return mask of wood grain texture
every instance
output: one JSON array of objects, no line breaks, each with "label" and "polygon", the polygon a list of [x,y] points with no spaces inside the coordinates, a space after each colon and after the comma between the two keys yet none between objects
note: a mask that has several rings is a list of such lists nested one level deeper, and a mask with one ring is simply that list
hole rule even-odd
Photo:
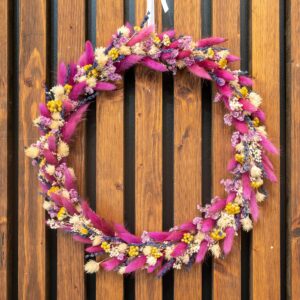
[{"label": "wood grain texture", "polygon": [[[232,155],[232,148],[230,144],[232,129],[225,125],[223,119],[225,109],[223,105],[217,103],[213,104],[212,125],[212,195],[217,195],[221,197],[225,196],[224,186],[220,184],[220,179],[228,177],[227,164]],[[236,238],[231,252],[224,260],[220,259],[215,259],[213,263],[213,299],[240,299],[241,295],[241,245],[240,236]],[[213,11],[212,16],[212,35],[217,36],[226,37],[229,41],[223,45],[229,48],[232,54],[239,55],[240,51],[240,2],[235,0],[224,1],[220,0],[215,0],[212,6]],[[233,69],[239,69],[239,63],[235,63],[230,66]]]},{"label": "wood grain texture", "polygon": [[[196,215],[196,208],[197,204],[201,203],[201,145],[202,141],[201,132],[201,81],[194,76],[186,72],[179,72],[174,79],[174,223],[179,224],[188,220]],[[200,38],[201,30],[201,16],[200,1],[193,0],[187,1],[174,0],[174,27],[178,34],[185,34],[190,35],[196,40]],[[201,265],[194,265],[188,272],[182,271],[175,271],[174,278],[174,299],[201,299]]]},{"label": "wood grain texture", "polygon": [[8,121],[9,117],[8,112],[8,30],[8,2],[4,0],[0,2],[0,38],[2,45],[0,48],[0,69],[2,70],[0,74],[0,151],[1,155],[0,166],[0,175],[1,173],[0,182],[0,299],[8,299],[9,293],[8,285],[9,273],[8,266],[9,268],[8,257],[8,203],[8,159]]},{"label": "wood grain texture", "polygon": [[[103,92],[97,97],[96,108],[96,187],[97,198],[96,202],[97,212],[104,217],[119,223],[123,223],[124,178],[124,127],[123,123],[124,119],[124,95],[122,86],[118,86],[118,90],[110,93]],[[96,29],[97,35],[96,42],[98,46],[106,46],[111,37],[123,23],[123,0],[112,1],[106,0],[98,0],[96,17],[97,23]],[[114,272],[107,272],[101,270],[97,274],[96,282],[97,286],[96,291],[97,299],[123,299],[123,277]]]},{"label": "wood grain texture", "polygon": [[289,143],[288,162],[288,189],[290,197],[289,218],[289,236],[290,240],[289,251],[289,260],[288,264],[289,270],[289,295],[291,299],[300,299],[300,210],[299,201],[300,189],[299,185],[300,179],[300,161],[299,157],[300,149],[300,115],[299,117],[300,107],[299,98],[300,88],[299,84],[300,78],[300,44],[299,40],[300,28],[300,0],[292,0],[289,10],[289,15],[290,19],[289,26],[289,73],[288,80],[289,84],[288,88],[289,102],[289,121],[287,131]]},{"label": "wood grain texture", "polygon": [[24,154],[24,147],[29,145],[37,140],[38,136],[38,131],[32,124],[32,119],[38,116],[38,103],[44,99],[44,93],[46,49],[46,1],[36,0],[28,1],[24,0],[19,3],[20,7],[19,24],[19,171],[18,192],[19,196],[18,213],[18,283],[19,299],[45,299],[45,222],[44,211],[42,207],[42,198],[39,193],[37,178],[37,169],[32,167],[31,161]]},{"label": "wood grain texture", "polygon": [[[252,30],[251,34],[252,50],[252,73],[255,80],[254,89],[258,91],[264,100],[262,107],[266,113],[267,119],[266,125],[269,137],[278,148],[280,141],[280,89],[279,84],[280,80],[279,75],[280,62],[279,39],[279,1],[264,0],[266,1],[252,0]],[[280,189],[280,185],[266,182],[266,188],[269,194],[268,198],[260,210],[260,218],[253,231],[252,250],[252,295],[253,299],[279,299],[280,295]],[[280,162],[279,157],[271,157],[278,179],[280,172]]]},{"label": "wood grain texture", "polygon": [[[135,229],[137,234],[141,234],[143,230],[156,231],[162,230],[162,75],[140,66],[136,68],[135,80],[135,152],[136,156],[135,163]],[[138,272],[135,277],[135,291],[136,299],[162,299],[162,281],[145,272]],[[146,11],[146,0],[135,1],[135,9],[136,25],[142,21]],[[160,1],[156,1],[155,14],[157,28],[158,32],[162,30],[161,9]]]},{"label": "wood grain texture", "polygon": [[[84,279],[84,250],[82,244],[75,242],[70,234],[58,232],[57,239],[57,297],[62,300],[66,299],[84,299],[85,294]],[[80,55],[84,51],[85,33],[85,0],[76,0],[71,3],[67,0],[59,0],[58,5],[58,62],[64,61],[67,63],[72,62],[76,62]],[[71,154],[68,160],[71,167],[74,168],[77,179],[79,194],[84,195],[85,191],[84,175],[85,169],[85,127],[83,122],[77,130],[75,142],[71,145],[72,149]]]}]

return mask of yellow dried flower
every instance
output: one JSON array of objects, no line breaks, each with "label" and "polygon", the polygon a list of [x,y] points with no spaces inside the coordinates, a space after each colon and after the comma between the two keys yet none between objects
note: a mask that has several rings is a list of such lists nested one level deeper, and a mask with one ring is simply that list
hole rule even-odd
[{"label": "yellow dried flower", "polygon": [[226,233],[219,229],[214,229],[211,233],[210,235],[213,239],[217,241],[220,240],[224,239],[226,237]]},{"label": "yellow dried flower", "polygon": [[157,247],[151,247],[151,253],[150,251],[151,256],[152,256],[157,259],[158,257],[159,259],[162,255],[162,254]]},{"label": "yellow dried flower", "polygon": [[141,30],[141,27],[139,26],[134,26],[134,31],[138,31],[137,32]]},{"label": "yellow dried flower", "polygon": [[57,186],[52,186],[47,192],[48,196],[51,196],[51,193],[55,193],[59,191],[61,189]]},{"label": "yellow dried flower", "polygon": [[225,68],[226,67],[228,62],[226,58],[221,58],[218,63],[218,64],[221,68]]},{"label": "yellow dried flower", "polygon": [[194,238],[192,234],[188,233],[184,233],[183,238],[182,237],[181,241],[187,244],[190,244],[193,240]]},{"label": "yellow dried flower", "polygon": [[133,257],[138,256],[139,252],[139,247],[137,246],[130,246],[128,251],[128,255],[131,257]]},{"label": "yellow dried flower", "polygon": [[83,66],[83,68],[86,72],[87,71],[93,66],[90,64]]},{"label": "yellow dried flower", "polygon": [[58,112],[60,112],[62,109],[62,101],[60,100],[51,100],[47,102],[47,107],[51,113]]},{"label": "yellow dried flower", "polygon": [[244,154],[242,154],[236,153],[235,156],[235,160],[241,164],[244,162]]},{"label": "yellow dried flower", "polygon": [[251,186],[252,188],[256,188],[257,189],[263,185],[263,181],[261,178],[260,180],[254,181],[251,182]]},{"label": "yellow dried flower", "polygon": [[171,42],[169,36],[166,34],[164,34],[163,39],[163,43],[165,46],[169,46]]},{"label": "yellow dried flower", "polygon": [[58,213],[57,214],[57,218],[60,222],[61,221],[65,218],[66,218],[67,214],[67,212],[65,208],[66,207],[61,207]]},{"label": "yellow dried flower", "polygon": [[248,89],[246,87],[242,87],[239,92],[241,93],[242,97],[246,97],[248,94]]},{"label": "yellow dried flower", "polygon": [[80,230],[80,232],[83,236],[84,235],[88,234],[88,229],[84,227],[83,226]]},{"label": "yellow dried flower", "polygon": [[225,208],[226,213],[231,214],[238,214],[240,211],[240,206],[236,203],[228,203]]},{"label": "yellow dried flower", "polygon": [[258,117],[254,117],[252,121],[254,127],[258,127],[260,123],[260,121]]},{"label": "yellow dried flower", "polygon": [[119,49],[113,48],[109,50],[108,55],[112,60],[116,60],[118,57],[119,55],[118,50]]},{"label": "yellow dried flower", "polygon": [[155,44],[159,44],[161,41],[159,37],[158,36],[154,36],[152,39]]},{"label": "yellow dried flower", "polygon": [[214,56],[214,50],[212,48],[208,48],[207,50],[207,54],[209,58],[213,58]]},{"label": "yellow dried flower", "polygon": [[111,252],[110,251],[110,244],[107,242],[105,241],[101,243],[101,248],[107,253]]},{"label": "yellow dried flower", "polygon": [[72,88],[73,87],[69,84],[65,84],[64,87],[64,89],[67,95],[71,92]]}]

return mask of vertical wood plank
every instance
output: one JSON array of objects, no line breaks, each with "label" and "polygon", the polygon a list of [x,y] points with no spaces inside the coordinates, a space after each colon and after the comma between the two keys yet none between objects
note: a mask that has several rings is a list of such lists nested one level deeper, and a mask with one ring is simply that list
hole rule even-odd
[{"label": "vertical wood plank", "polygon": [[289,150],[288,157],[289,161],[288,178],[290,199],[289,220],[289,233],[290,243],[289,248],[290,252],[289,259],[289,292],[291,299],[300,299],[300,224],[300,210],[299,201],[300,189],[299,185],[300,179],[300,161],[299,157],[300,147],[300,115],[299,117],[300,107],[299,98],[300,88],[299,84],[300,78],[300,43],[298,38],[300,31],[300,0],[291,0],[289,10],[290,21],[289,26],[289,45],[290,49],[289,74],[288,80],[289,84],[288,88],[289,98],[289,125],[288,130],[289,136]]},{"label": "vertical wood plank", "polygon": [[[232,151],[230,142],[231,136],[231,128],[225,125],[223,119],[225,108],[221,105],[213,104],[212,127],[212,195],[224,196],[224,188],[220,183],[220,179],[228,177],[227,164],[232,155]],[[215,259],[213,263],[213,299],[240,299],[241,295],[241,245],[240,236],[236,237],[230,254],[224,260],[220,259]],[[229,41],[223,45],[229,48],[232,54],[239,55],[240,51],[240,2],[233,0],[227,1],[217,0],[213,2],[212,36],[217,36],[226,37]],[[236,63],[231,66],[232,69],[239,69],[239,63]]]},{"label": "vertical wood plank", "polygon": [[[267,1],[252,0],[252,30],[251,34],[252,48],[252,71],[255,81],[254,88],[264,99],[262,107],[266,113],[267,117],[266,125],[269,137],[278,148],[280,141],[280,110],[279,71],[280,67],[279,34],[279,1],[265,0]],[[280,185],[267,182],[266,187],[269,195],[267,200],[260,211],[260,218],[253,231],[252,250],[252,295],[253,299],[279,299],[280,295]],[[279,179],[280,170],[279,157],[272,157],[277,176]]]},{"label": "vertical wood plank", "polygon": [[[97,198],[96,202],[97,212],[102,216],[116,222],[123,223],[124,176],[124,125],[123,127],[124,114],[123,101],[124,95],[122,87],[118,87],[118,90],[110,93],[103,92],[98,96],[96,104],[96,152],[96,174]],[[96,17],[97,23],[97,39],[96,37],[97,46],[106,46],[111,37],[123,23],[123,0],[110,1],[108,0],[98,0]],[[96,285],[97,283],[96,293],[97,299],[123,299],[123,277],[114,272],[107,272],[100,270],[97,274]]]},{"label": "vertical wood plank", "polygon": [[[201,119],[201,87],[199,79],[186,72],[179,72],[174,79],[174,223],[179,224],[191,219],[195,214],[197,204],[201,203]],[[200,6],[201,2],[196,0],[186,1],[175,0],[174,5],[174,27],[178,34],[185,34],[190,35],[196,40],[200,38],[201,30],[201,10]],[[174,282],[174,299],[201,299],[201,265],[194,265],[189,272],[179,271],[175,271]]]},{"label": "vertical wood plank", "polygon": [[2,71],[0,75],[0,149],[1,154],[0,167],[0,171],[1,175],[0,180],[0,299],[8,299],[8,273],[9,275],[8,264],[8,198],[7,183],[8,169],[8,147],[7,143],[8,137],[8,67],[8,23],[7,25],[8,17],[8,2],[4,0],[0,4],[0,40],[2,41],[2,45],[0,48],[0,68]]},{"label": "vertical wood plank", "polygon": [[[162,229],[162,75],[140,66],[137,66],[135,76],[135,144],[135,151],[136,155],[135,166],[135,229],[137,234],[141,234],[143,230],[153,231]],[[135,275],[135,291],[136,299],[162,299],[162,284],[160,280],[145,272],[141,272]],[[136,23],[138,24],[142,21],[146,11],[146,1],[135,1]],[[156,1],[155,12],[157,31],[162,31],[161,8],[160,1]]]},{"label": "vertical wood plank", "polygon": [[41,206],[42,200],[39,194],[37,178],[37,170],[32,167],[31,162],[24,154],[24,147],[29,145],[37,140],[38,136],[38,132],[32,124],[32,119],[38,116],[38,104],[44,97],[46,38],[46,1],[34,0],[22,0],[20,3],[19,32],[19,102],[19,176],[18,187],[19,200],[18,209],[18,259],[18,281],[19,299],[45,299],[45,223],[44,211]]},{"label": "vertical wood plank", "polygon": [[[84,251],[83,246],[79,243],[75,242],[70,234],[66,234],[62,232],[58,232],[57,239],[57,297],[62,300],[65,299],[84,299],[85,290],[84,283]],[[77,61],[84,48],[85,36],[85,0],[75,0],[71,2],[67,0],[60,0],[58,3],[58,62],[63,61],[67,63]],[[85,127],[83,122],[77,130],[77,137],[72,145],[72,152],[69,158],[70,165],[74,168],[77,179],[79,193],[83,195],[85,191],[84,177],[85,167]]]}]

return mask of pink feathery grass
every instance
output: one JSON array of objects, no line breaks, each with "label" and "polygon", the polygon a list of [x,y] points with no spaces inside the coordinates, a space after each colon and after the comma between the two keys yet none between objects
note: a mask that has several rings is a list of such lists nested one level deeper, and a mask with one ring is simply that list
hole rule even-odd
[{"label": "pink feathery grass", "polygon": [[199,66],[200,65],[194,64],[192,65],[187,67],[190,72],[198,77],[209,80],[211,80],[211,76],[209,74],[204,68]]},{"label": "pink feathery grass", "polygon": [[272,163],[266,154],[264,154],[262,155],[263,163],[266,164],[273,172],[274,170],[274,168]]},{"label": "pink feathery grass", "polygon": [[124,241],[128,243],[141,243],[141,238],[133,234],[126,230],[126,228],[121,224],[115,224],[115,230],[118,236]]},{"label": "pink feathery grass", "polygon": [[229,62],[233,62],[240,61],[240,57],[230,54],[226,57],[226,60]]},{"label": "pink feathery grass", "polygon": [[114,84],[107,82],[98,82],[94,88],[94,90],[99,91],[111,91],[116,89],[116,86]]},{"label": "pink feathery grass", "polygon": [[225,230],[226,236],[223,243],[223,251],[225,255],[229,254],[230,250],[231,251],[233,244],[235,231],[233,227],[227,227]]},{"label": "pink feathery grass", "polygon": [[229,171],[233,171],[237,166],[237,160],[236,162],[235,158],[234,158],[230,159],[230,160],[227,165],[227,170]]},{"label": "pink feathery grass", "polygon": [[148,234],[149,236],[152,240],[161,242],[165,241],[165,240],[170,234],[170,232],[149,232]]},{"label": "pink feathery grass", "polygon": [[235,126],[236,130],[240,132],[241,133],[245,134],[248,133],[248,128],[247,124],[243,122],[236,119],[233,120],[233,125]]},{"label": "pink feathery grass", "polygon": [[224,199],[220,199],[211,204],[211,206],[208,210],[210,214],[211,213],[213,214],[218,212],[222,210],[226,205],[226,200]]},{"label": "pink feathery grass", "polygon": [[232,73],[226,70],[222,69],[216,69],[214,72],[216,76],[222,78],[227,81],[235,80],[234,79],[234,77]]},{"label": "pink feathery grass", "polygon": [[179,42],[180,41],[176,40],[172,42],[171,43],[168,47],[168,48],[175,49],[179,48]]},{"label": "pink feathery grass", "polygon": [[61,201],[61,197],[60,195],[55,193],[51,193],[50,196],[52,201],[54,201],[56,205],[60,207],[63,206],[62,199]]},{"label": "pink feathery grass", "polygon": [[143,56],[137,55],[132,54],[125,57],[122,61],[118,63],[117,68],[118,73],[123,72],[128,69],[132,67],[138,63],[143,59]]},{"label": "pink feathery grass", "polygon": [[176,230],[171,232],[170,232],[167,238],[166,237],[166,241],[171,241],[175,242],[176,241],[181,240],[181,239],[183,236],[183,232],[181,231]]},{"label": "pink feathery grass", "polygon": [[73,239],[81,243],[86,244],[92,244],[92,241],[88,238],[83,237],[79,235],[73,235]]},{"label": "pink feathery grass", "polygon": [[90,64],[92,64],[94,59],[94,52],[92,44],[90,41],[86,41],[85,47],[85,51],[84,52],[81,56],[78,62],[79,65],[82,66]]},{"label": "pink feathery grass", "polygon": [[66,81],[67,77],[67,68],[66,66],[62,61],[59,65],[57,73],[57,83],[61,85],[64,85]]},{"label": "pink feathery grass", "polygon": [[240,75],[239,77],[239,81],[240,85],[247,86],[252,86],[253,84],[253,83],[252,79],[246,76],[244,76]]},{"label": "pink feathery grass", "polygon": [[254,118],[255,117],[259,118],[260,121],[264,122],[266,117],[265,118],[265,114],[261,109],[257,109],[257,111],[252,114]]},{"label": "pink feathery grass", "polygon": [[69,100],[64,100],[63,103],[64,110],[66,114],[70,113],[73,109],[73,105],[71,101]]},{"label": "pink feathery grass", "polygon": [[243,108],[244,110],[249,112],[252,113],[256,111],[257,111],[257,107],[252,104],[249,100],[245,99],[240,99],[239,101],[243,106]]},{"label": "pink feathery grass", "polygon": [[47,193],[48,189],[49,189],[47,185],[41,182],[39,182],[39,186],[43,193]]},{"label": "pink feathery grass", "polygon": [[177,59],[182,59],[188,57],[192,54],[192,51],[188,50],[182,50],[182,52],[181,50],[177,56]]},{"label": "pink feathery grass", "polygon": [[179,226],[180,229],[186,231],[191,231],[195,229],[196,229],[196,225],[192,223],[194,222],[191,221],[189,222],[184,223]]},{"label": "pink feathery grass", "polygon": [[141,64],[153,70],[160,72],[166,72],[168,70],[166,66],[163,64],[148,57],[146,57],[141,60]]},{"label": "pink feathery grass", "polygon": [[152,273],[158,268],[162,265],[163,259],[163,257],[159,257],[161,258],[157,259],[157,261],[155,265],[153,266],[149,266],[147,270],[148,273]]},{"label": "pink feathery grass", "polygon": [[72,63],[68,65],[68,79],[67,77],[68,82],[67,83],[73,86],[75,84],[74,79],[75,74],[76,76],[77,70],[77,64],[73,63]]},{"label": "pink feathery grass", "polygon": [[67,190],[75,189],[76,187],[75,183],[75,179],[72,175],[68,168],[65,168],[64,173],[64,185]]},{"label": "pink feathery grass", "polygon": [[184,253],[187,248],[187,244],[183,242],[179,242],[175,247],[171,255],[171,256],[175,258],[184,254]]},{"label": "pink feathery grass", "polygon": [[198,41],[197,43],[198,47],[206,47],[219,44],[225,42],[226,40],[225,38],[219,37],[207,37],[209,38],[204,38]]},{"label": "pink feathery grass", "polygon": [[109,259],[102,262],[101,265],[102,268],[107,271],[111,271],[118,267],[123,261],[124,260],[120,260],[115,257],[110,259]]},{"label": "pink feathery grass", "polygon": [[202,222],[201,231],[204,233],[209,232],[214,226],[215,222],[216,221],[211,218],[207,218],[208,219],[204,219]]},{"label": "pink feathery grass", "polygon": [[84,90],[87,85],[88,84],[84,81],[81,82],[77,83],[73,86],[73,87],[69,95],[69,98],[73,100],[78,100],[79,96],[82,95]]},{"label": "pink feathery grass", "polygon": [[231,202],[235,199],[236,195],[236,193],[234,192],[230,192],[227,197],[226,199],[226,203],[230,203]]},{"label": "pink feathery grass", "polygon": [[103,248],[102,247],[98,245],[99,246],[91,246],[86,248],[85,251],[89,253],[101,253],[103,252]]},{"label": "pink feathery grass", "polygon": [[48,109],[45,103],[39,103],[39,110],[41,115],[45,117],[50,118],[51,116],[51,114]]},{"label": "pink feathery grass", "polygon": [[208,242],[204,240],[204,241],[201,242],[199,250],[196,256],[196,263],[199,263],[203,261],[206,254],[208,250]]},{"label": "pink feathery grass", "polygon": [[232,95],[232,91],[231,87],[227,84],[226,84],[222,86],[217,85],[217,88],[220,94],[228,98],[230,98]]},{"label": "pink feathery grass", "polygon": [[43,154],[47,162],[48,163],[53,165],[57,165],[58,162],[57,159],[51,151],[47,149],[44,149],[43,152]]},{"label": "pink feathery grass", "polygon": [[48,142],[48,147],[50,151],[55,152],[56,150],[56,140],[55,136],[51,135],[52,136],[49,136],[47,140]]},{"label": "pink feathery grass", "polygon": [[272,182],[277,182],[277,178],[273,170],[272,171],[272,167],[271,169],[268,164],[263,161],[263,164],[264,170],[266,173],[267,178]]},{"label": "pink feathery grass", "polygon": [[242,179],[243,193],[244,198],[249,200],[250,199],[252,188],[251,190],[250,180],[248,172],[247,173],[243,173],[242,175]]},{"label": "pink feathery grass", "polygon": [[159,34],[158,33],[158,37],[162,40],[164,35],[168,35],[170,37],[168,38],[173,38],[175,35],[175,30],[171,29],[172,30],[168,30],[163,32]]},{"label": "pink feathery grass", "polygon": [[219,67],[218,64],[213,61],[209,59],[208,59],[201,61],[197,62],[198,65],[206,69],[206,70],[210,70],[217,69]]},{"label": "pink feathery grass", "polygon": [[127,42],[127,46],[132,46],[146,39],[154,30],[154,25],[150,25],[150,26],[145,27],[142,29],[134,36]]},{"label": "pink feathery grass", "polygon": [[62,137],[65,142],[69,142],[71,138],[75,132],[77,126],[80,121],[82,120],[83,116],[87,109],[89,105],[90,104],[84,104],[86,105],[82,105],[77,111],[73,113],[67,121],[62,129]]},{"label": "pink feathery grass", "polygon": [[137,270],[142,268],[145,264],[147,259],[146,256],[143,255],[134,259],[127,265],[125,269],[125,273],[131,273]]},{"label": "pink feathery grass", "polygon": [[74,215],[78,212],[73,204],[70,199],[64,198],[66,197],[61,196],[61,200],[63,205],[66,209],[70,215]]},{"label": "pink feathery grass", "polygon": [[255,222],[258,220],[259,214],[259,209],[257,204],[255,192],[253,191],[251,192],[250,203],[250,210],[252,217]]},{"label": "pink feathery grass", "polygon": [[272,143],[269,139],[267,139],[263,134],[259,134],[261,135],[261,144],[264,148],[264,149],[273,154],[279,155],[277,154],[279,153],[277,149]]},{"label": "pink feathery grass", "polygon": [[95,227],[100,230],[106,235],[110,236],[114,236],[114,231],[112,227],[107,221],[100,217],[91,209],[86,201],[83,201],[81,204],[82,211],[84,216],[88,219],[90,219],[92,223],[94,226]]}]

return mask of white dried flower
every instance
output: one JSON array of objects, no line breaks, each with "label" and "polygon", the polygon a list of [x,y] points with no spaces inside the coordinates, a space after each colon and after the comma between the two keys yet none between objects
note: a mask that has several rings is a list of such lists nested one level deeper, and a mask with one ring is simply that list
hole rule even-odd
[{"label": "white dried flower", "polygon": [[31,158],[35,158],[39,156],[39,152],[40,152],[39,148],[38,148],[34,146],[29,146],[29,147],[25,149],[25,152],[26,156],[30,157]]},{"label": "white dried flower", "polygon": [[231,227],[235,227],[235,222],[234,215],[232,214],[227,214],[226,212],[222,212],[220,217],[217,222],[217,225],[222,229],[224,229],[229,226]]},{"label": "white dried flower", "polygon": [[215,243],[217,244],[212,244],[214,245],[210,246],[210,250],[213,255],[215,258],[219,258],[221,254],[221,249],[218,243]]},{"label": "white dried flower", "polygon": [[126,243],[122,243],[118,245],[118,248],[119,252],[124,253],[127,249],[128,247]]},{"label": "white dried flower", "polygon": [[94,237],[92,244],[93,246],[97,246],[101,244],[102,240],[102,237],[98,235]]},{"label": "white dried flower", "polygon": [[60,143],[58,145],[57,152],[59,156],[63,157],[67,157],[69,154],[69,148],[68,144],[62,141],[60,141]]},{"label": "white dried flower", "polygon": [[94,88],[96,86],[97,82],[96,78],[94,77],[90,77],[86,79],[86,81],[87,85],[91,88]]},{"label": "white dried flower", "polygon": [[58,85],[53,87],[52,87],[50,91],[54,94],[54,98],[57,99],[61,99],[63,96],[65,91],[63,86],[62,85]]},{"label": "white dried flower", "polygon": [[118,270],[118,272],[121,276],[122,275],[125,273],[126,267],[125,266],[121,266]]},{"label": "white dried flower", "polygon": [[263,202],[264,201],[266,197],[263,193],[257,192],[256,194],[256,198],[257,202]]},{"label": "white dried flower", "polygon": [[141,43],[136,43],[135,45],[131,47],[132,53],[139,55],[145,55],[145,51],[143,50],[142,45]]},{"label": "white dried flower", "polygon": [[150,56],[156,55],[159,51],[159,49],[154,45],[153,44],[150,48],[150,51],[149,49],[148,53]]},{"label": "white dried flower", "polygon": [[152,247],[150,246],[145,246],[143,249],[143,254],[147,256],[151,254],[151,251]]},{"label": "white dried flower", "polygon": [[50,201],[44,201],[43,204],[43,208],[48,211],[50,209],[53,207],[53,203]]},{"label": "white dried flower", "polygon": [[52,119],[57,120],[61,120],[62,118],[60,113],[59,112],[55,112],[51,114]]},{"label": "white dried flower", "polygon": [[249,93],[248,97],[252,105],[253,105],[258,108],[261,104],[262,102],[262,98],[256,93],[252,91],[252,92]]},{"label": "white dried flower", "polygon": [[53,175],[55,172],[55,166],[50,164],[47,164],[45,168],[45,170],[49,175]]},{"label": "white dried flower", "polygon": [[188,264],[190,259],[189,255],[187,254],[182,257],[182,261],[184,264]]},{"label": "white dried flower", "polygon": [[262,172],[260,168],[255,165],[253,166],[252,166],[250,171],[251,177],[252,177],[256,178],[261,176]]},{"label": "white dried flower", "polygon": [[85,267],[84,268],[87,273],[95,273],[99,271],[99,264],[101,263],[94,261],[96,260],[89,260],[85,265]]},{"label": "white dried flower", "polygon": [[123,45],[119,48],[119,54],[122,55],[130,55],[131,53],[130,47]]},{"label": "white dried flower", "polygon": [[172,246],[168,246],[167,248],[166,246],[165,253],[165,257],[168,261],[169,260],[173,257],[171,255],[174,249],[174,247]]},{"label": "white dried flower", "polygon": [[148,256],[147,259],[147,264],[150,266],[154,266],[156,264],[157,260],[156,258],[152,256]]},{"label": "white dried flower", "polygon": [[198,232],[194,237],[194,241],[195,243],[199,243],[200,244],[201,243],[205,236],[205,234],[201,232]]},{"label": "white dried flower", "polygon": [[130,33],[130,31],[128,27],[123,25],[124,26],[122,26],[117,30],[118,34],[122,34],[123,36],[128,37]]},{"label": "white dried flower", "polygon": [[263,126],[260,126],[256,127],[256,130],[264,136],[267,137],[266,127],[262,125]]},{"label": "white dried flower", "polygon": [[246,218],[241,219],[241,222],[243,229],[244,230],[248,232],[249,231],[253,228],[252,220],[247,216]]},{"label": "white dried flower", "polygon": [[244,146],[242,142],[238,144],[235,146],[236,151],[241,152],[243,152],[244,148]]}]

